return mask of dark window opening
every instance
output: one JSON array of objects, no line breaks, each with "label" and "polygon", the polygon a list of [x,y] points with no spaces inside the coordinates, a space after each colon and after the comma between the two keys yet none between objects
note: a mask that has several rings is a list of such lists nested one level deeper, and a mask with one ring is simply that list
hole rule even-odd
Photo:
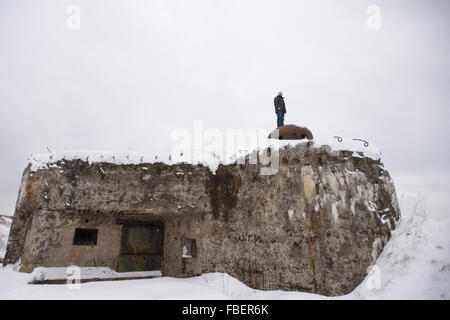
[{"label": "dark window opening", "polygon": [[97,245],[97,243],[98,229],[90,229],[76,228],[73,243],[73,245]]}]

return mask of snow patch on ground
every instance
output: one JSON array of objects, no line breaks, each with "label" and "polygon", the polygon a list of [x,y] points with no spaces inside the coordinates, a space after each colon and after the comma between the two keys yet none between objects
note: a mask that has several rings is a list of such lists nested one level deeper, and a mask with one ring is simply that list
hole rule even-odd
[{"label": "snow patch on ground", "polygon": [[66,280],[72,276],[79,274],[80,279],[100,279],[117,278],[140,277],[161,277],[161,271],[157,270],[153,271],[129,272],[117,272],[113,270],[108,267],[75,267],[76,268],[54,267],[38,267],[34,269],[32,273],[33,281],[56,280]]},{"label": "snow patch on ground", "polygon": [[392,231],[392,238],[388,241],[376,263],[379,270],[380,288],[369,289],[370,279],[366,278],[355,290],[343,298],[360,299],[450,299],[450,235],[448,231],[450,227],[450,220],[443,220],[439,221],[428,219],[422,216],[413,216],[402,218],[396,230]]}]

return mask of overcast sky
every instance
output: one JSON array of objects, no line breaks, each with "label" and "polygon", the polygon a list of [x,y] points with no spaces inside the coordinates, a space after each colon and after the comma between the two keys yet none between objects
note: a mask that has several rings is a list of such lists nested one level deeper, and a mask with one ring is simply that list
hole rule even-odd
[{"label": "overcast sky", "polygon": [[[395,181],[399,197],[427,196],[429,216],[450,217],[450,154],[449,149],[450,57],[450,1],[403,0],[385,1],[342,0],[338,1],[222,0],[113,1],[109,0],[32,1],[0,0],[0,213],[13,214],[22,172],[31,153],[73,149],[154,151],[171,149],[171,133],[178,128],[192,129],[194,121],[201,120],[204,128],[248,128],[273,130],[276,123],[272,99],[280,89],[284,92],[288,111],[285,122],[306,126],[316,135],[361,138],[375,143],[383,153],[382,159]],[[367,21],[372,15],[366,11],[371,4],[380,8],[380,29],[368,29]],[[66,11],[71,4],[80,8],[80,29],[73,29],[73,12]]]}]

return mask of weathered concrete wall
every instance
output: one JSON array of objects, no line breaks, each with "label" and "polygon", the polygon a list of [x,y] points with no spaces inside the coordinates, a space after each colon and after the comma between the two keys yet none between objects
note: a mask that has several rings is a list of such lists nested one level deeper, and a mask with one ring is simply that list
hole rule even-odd
[{"label": "weathered concrete wall", "polygon": [[207,249],[202,257],[202,266],[209,265],[209,270],[228,272],[253,287],[267,289],[301,290],[335,295],[349,292],[367,275],[367,268],[371,265],[390,236],[390,232],[399,216],[399,210],[393,184],[388,175],[379,162],[366,158],[351,157],[352,152],[339,152],[332,156],[324,150],[299,148],[288,150],[282,153],[279,173],[272,176],[260,176],[258,166],[223,168],[227,173],[240,178],[242,182],[236,194],[237,202],[231,210],[221,209],[220,219],[211,219],[213,230]]},{"label": "weathered concrete wall", "polygon": [[[72,264],[82,266],[108,266],[113,269],[117,269],[117,259],[120,247],[121,225],[115,223],[115,217],[109,214],[101,215],[72,212],[58,212],[44,210],[36,212],[33,217],[33,222],[31,227],[27,234],[26,243],[22,256],[22,260],[24,264],[31,264],[43,266],[66,266]],[[93,246],[86,246],[72,245],[75,229],[79,227],[84,228],[94,228],[99,229],[98,234],[97,245]]]},{"label": "weathered concrete wall", "polygon": [[[280,152],[280,168],[276,175],[260,176],[260,165],[232,165],[220,166],[214,175],[206,166],[183,164],[171,166],[159,163],[121,166],[105,163],[89,164],[82,161],[59,162],[52,168],[31,173],[28,167],[24,173],[5,259],[5,263],[14,263],[21,257],[24,264],[49,266],[84,265],[108,266],[115,269],[120,248],[121,220],[163,222],[165,227],[163,274],[169,276],[190,276],[208,272],[227,272],[252,287],[262,289],[300,290],[330,295],[344,294],[350,291],[361,281],[387,241],[400,213],[392,181],[380,162],[364,157],[353,157],[351,152],[331,152],[327,147],[315,148],[303,144]],[[81,226],[100,228],[97,246],[72,246],[74,229]],[[183,245],[195,239],[196,253],[193,258],[182,258]]]}]

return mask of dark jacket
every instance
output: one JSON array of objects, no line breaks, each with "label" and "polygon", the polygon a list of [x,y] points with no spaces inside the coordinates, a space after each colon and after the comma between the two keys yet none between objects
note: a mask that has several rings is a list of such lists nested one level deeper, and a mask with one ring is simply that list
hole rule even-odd
[{"label": "dark jacket", "polygon": [[[284,99],[282,96],[278,96],[278,94],[274,99],[275,112],[280,111],[282,111],[282,113],[286,113],[286,109]],[[280,108],[280,110],[277,109]]]}]

